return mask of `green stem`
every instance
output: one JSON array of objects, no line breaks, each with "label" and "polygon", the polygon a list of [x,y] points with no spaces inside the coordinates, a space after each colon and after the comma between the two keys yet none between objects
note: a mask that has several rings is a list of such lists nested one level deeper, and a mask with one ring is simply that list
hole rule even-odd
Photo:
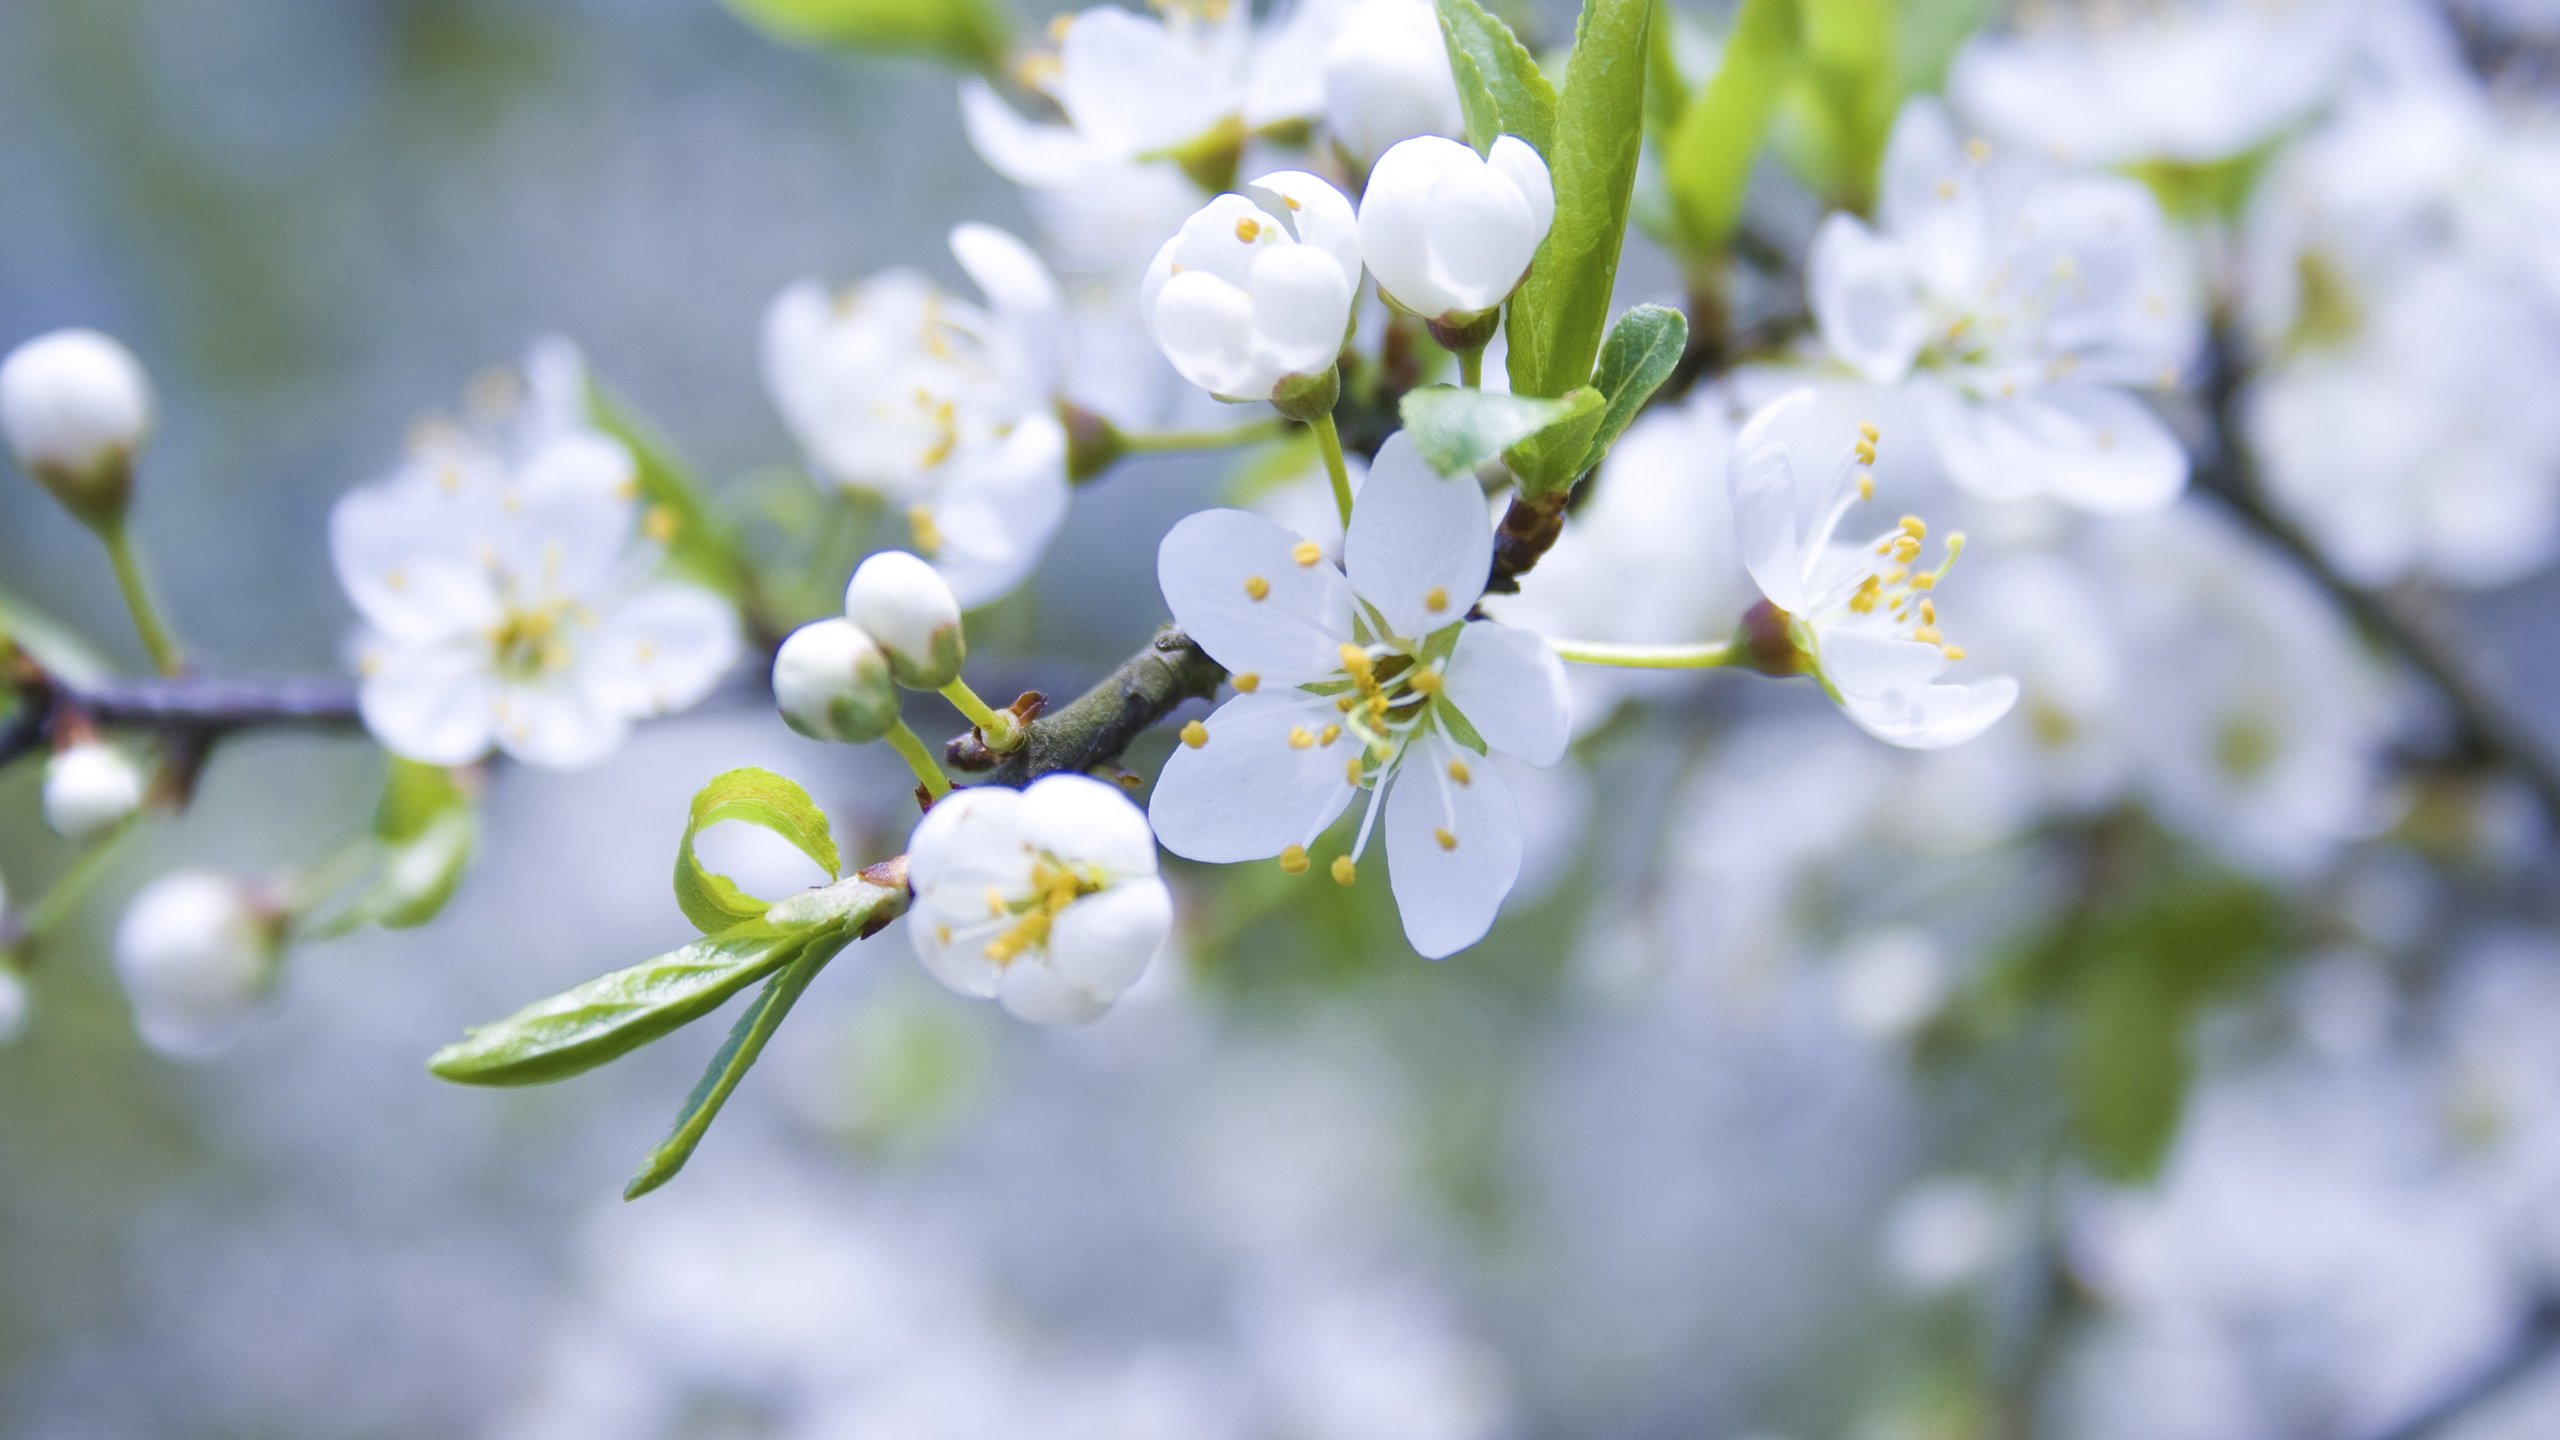
[{"label": "green stem", "polygon": [[1665,146],[1664,163],[1686,250],[1711,254],[1729,247],[1740,218],[1747,181],[1768,130],[1795,79],[1802,55],[1800,0],[1741,0],[1715,75],[1690,100]]},{"label": "green stem", "polygon": [[1457,357],[1459,365],[1461,385],[1466,388],[1481,389],[1484,354],[1483,347],[1459,350]]},{"label": "green stem", "polygon": [[109,871],[126,846],[125,842],[141,828],[139,814],[119,822],[116,827],[84,849],[68,868],[24,915],[19,948],[29,952],[49,933],[65,921]]},{"label": "green stem", "polygon": [[1640,645],[1551,640],[1547,642],[1559,658],[1569,663],[1632,669],[1696,669],[1717,668],[1745,663],[1747,658],[1737,647],[1729,643],[1680,645]]},{"label": "green stem", "polygon": [[997,754],[1009,753],[1023,742],[1023,732],[1020,721],[1008,711],[997,711],[975,693],[963,678],[956,678],[938,692],[977,727],[988,749]]},{"label": "green stem", "polygon": [[951,782],[922,740],[902,720],[894,723],[886,736],[887,741],[907,763],[932,800],[939,800],[952,790]]},{"label": "green stem", "polygon": [[152,600],[124,522],[120,518],[100,527],[97,532],[108,554],[118,584],[138,634],[155,668],[164,675],[176,675],[182,667],[181,657]]},{"label": "green stem", "polygon": [[1137,454],[1167,454],[1233,448],[1280,437],[1284,432],[1284,423],[1276,418],[1226,430],[1161,431],[1152,433],[1123,433],[1120,439],[1127,452]]},{"label": "green stem", "polygon": [[1319,442],[1340,519],[1347,530],[1353,507],[1353,495],[1338,429],[1331,414],[1326,413],[1310,423]]}]

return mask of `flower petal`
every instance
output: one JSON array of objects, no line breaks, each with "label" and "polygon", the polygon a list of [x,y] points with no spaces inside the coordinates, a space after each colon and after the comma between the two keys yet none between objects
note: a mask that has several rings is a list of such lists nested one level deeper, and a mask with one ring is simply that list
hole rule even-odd
[{"label": "flower petal", "polygon": [[351,490],[334,505],[330,518],[331,559],[343,587],[372,630],[397,643],[431,643],[476,633],[498,622],[501,605],[488,570],[473,559],[474,542],[463,505],[427,480],[406,478]]},{"label": "flower petal", "polygon": [[1044,397],[1056,389],[1064,334],[1064,302],[1057,283],[1046,264],[1019,238],[993,226],[972,222],[959,225],[951,232],[950,246],[963,271],[980,287],[1005,334],[1023,354],[1023,384],[1032,394]]},{"label": "flower petal", "polygon": [[1027,887],[1031,854],[1023,832],[1023,792],[995,786],[961,788],[935,803],[913,830],[909,842],[909,879],[920,908],[968,922],[984,917],[984,893],[991,885],[1010,895]]},{"label": "flower petal", "polygon": [[1785,394],[1758,411],[1735,438],[1728,469],[1737,547],[1745,568],[1766,598],[1780,609],[1801,613],[1806,607],[1806,557],[1799,519],[1800,501],[1793,460],[1779,433],[1810,413],[1816,402],[1812,390],[1800,389]]},{"label": "flower petal", "polygon": [[537,686],[504,686],[496,706],[496,740],[508,756],[535,766],[568,770],[587,768],[607,758],[624,740],[629,730],[628,716],[576,684],[553,683]]},{"label": "flower petal", "polygon": [[1137,981],[1162,951],[1174,925],[1174,910],[1170,890],[1161,879],[1149,878],[1117,884],[1071,903],[1051,924],[1046,964],[1067,984],[1108,1005]]},{"label": "flower petal", "polygon": [[1254,328],[1264,364],[1278,376],[1316,374],[1333,367],[1345,343],[1354,291],[1334,258],[1316,247],[1282,243],[1266,249],[1255,259],[1250,284]]},{"label": "flower petal", "polygon": [[1560,760],[1571,737],[1571,696],[1562,663],[1541,636],[1488,621],[1469,622],[1460,633],[1445,676],[1445,696],[1491,748],[1543,767]]},{"label": "flower petal", "polygon": [[1223,398],[1243,400],[1267,399],[1278,376],[1258,369],[1254,355],[1254,302],[1245,289],[1205,270],[1186,269],[1156,285],[1154,300],[1145,312],[1149,328],[1168,361],[1187,381]]},{"label": "flower petal", "polygon": [[1232,699],[1207,718],[1204,746],[1178,745],[1160,773],[1148,814],[1160,843],[1175,854],[1214,864],[1270,858],[1321,833],[1358,792],[1346,774],[1346,761],[1357,757],[1357,744],[1346,735],[1332,744],[1293,745],[1293,728],[1315,736],[1340,717],[1331,699],[1301,691],[1265,689]]},{"label": "flower petal", "polygon": [[925,503],[937,543],[929,558],[965,609],[987,604],[1013,591],[1037,566],[1070,505],[1065,433],[1054,414],[1042,412],[1025,417],[996,447],[955,462],[940,492]]},{"label": "flower petal", "polygon": [[451,766],[475,761],[487,753],[493,741],[498,692],[486,650],[472,641],[430,646],[372,645],[363,650],[365,671],[359,693],[359,708],[369,733],[395,754],[424,763]]},{"label": "flower petal", "polygon": [[580,641],[578,654],[579,682],[604,705],[631,716],[666,714],[689,708],[704,698],[739,659],[739,627],[731,607],[715,593],[690,584],[662,583],[635,592],[612,609],[596,632]]},{"label": "flower petal", "polygon": [[1032,1024],[1063,1026],[1087,1024],[1108,1010],[1108,1001],[1075,986],[1047,965],[1025,957],[1001,968],[996,994],[1003,1007],[1016,1018]]},{"label": "flower petal", "polygon": [[1497,138],[1485,158],[1490,166],[1511,180],[1529,206],[1534,227],[1541,243],[1552,225],[1555,205],[1553,185],[1549,167],[1533,146],[1516,136],[1504,135]]},{"label": "flower petal", "polygon": [[1116,154],[1133,155],[1175,147],[1204,133],[1235,108],[1226,89],[1234,80],[1163,23],[1113,6],[1098,6],[1076,14],[1062,37],[1056,99],[1078,132],[1099,147]]},{"label": "flower petal", "polygon": [[1363,268],[1357,215],[1349,199],[1331,183],[1307,171],[1283,171],[1258,177],[1247,188],[1268,212],[1285,217],[1289,228],[1301,244],[1312,246],[1333,259],[1351,287],[1356,290]]},{"label": "flower petal", "polygon": [[1875,384],[1896,384],[1908,371],[1925,338],[1927,319],[1914,274],[1899,245],[1874,233],[1852,215],[1834,213],[1819,228],[1809,259],[1808,295],[1825,343],[1835,356]]},{"label": "flower petal", "polygon": [[1115,876],[1148,877],[1157,873],[1156,841],[1144,814],[1118,786],[1080,774],[1055,774],[1039,780],[1024,791],[1019,820],[1025,842],[1070,864],[1092,864]]},{"label": "flower petal", "polygon": [[1426,958],[1438,959],[1470,946],[1487,933],[1518,877],[1523,849],[1517,812],[1508,787],[1490,763],[1469,764],[1463,785],[1449,776],[1449,763],[1463,760],[1460,750],[1435,731],[1399,768],[1385,816],[1385,839],[1392,887],[1409,943]]},{"label": "flower petal", "polygon": [[1256,673],[1273,685],[1297,685],[1340,672],[1340,646],[1354,637],[1352,589],[1340,570],[1318,558],[1314,564],[1300,563],[1302,537],[1254,514],[1224,509],[1198,512],[1175,524],[1159,548],[1159,582],[1175,622],[1212,657],[1231,671]]},{"label": "flower petal", "polygon": [[1935,386],[1922,399],[1927,423],[1950,479],[1972,493],[1996,500],[2045,493],[2092,512],[2119,514],[2158,509],[2174,500],[2186,484],[2190,464],[2182,446],[2144,404],[2122,391],[2096,386],[2065,383],[2042,386],[2010,398],[1978,398]]},{"label": "flower petal", "polygon": [[1491,515],[1484,495],[1471,476],[1441,479],[1415,454],[1409,437],[1400,431],[1388,437],[1376,455],[1353,512],[1344,543],[1345,565],[1352,585],[1362,600],[1377,610],[1398,638],[1418,639],[1459,621],[1482,594],[1490,571],[1493,539]]}]

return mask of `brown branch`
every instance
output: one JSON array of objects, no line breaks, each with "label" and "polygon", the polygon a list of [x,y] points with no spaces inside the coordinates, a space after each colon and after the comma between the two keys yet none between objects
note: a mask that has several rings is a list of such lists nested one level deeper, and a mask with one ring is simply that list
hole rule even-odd
[{"label": "brown branch", "polygon": [[1046,774],[1084,771],[1116,762],[1136,739],[1187,700],[1212,696],[1228,673],[1179,630],[1167,626],[1139,652],[1074,701],[1044,713],[1026,726],[1024,745],[1002,758],[987,752],[974,731],[951,742],[945,752],[955,768],[976,774],[976,783],[1021,787]]},{"label": "brown branch", "polygon": [[0,737],[0,766],[36,749],[64,716],[77,715],[100,728],[150,730],[199,742],[235,730],[286,726],[327,729],[351,728],[361,724],[352,682],[324,677],[222,678],[188,675],[166,678],[114,678],[74,685],[40,671],[19,676],[22,709]]}]

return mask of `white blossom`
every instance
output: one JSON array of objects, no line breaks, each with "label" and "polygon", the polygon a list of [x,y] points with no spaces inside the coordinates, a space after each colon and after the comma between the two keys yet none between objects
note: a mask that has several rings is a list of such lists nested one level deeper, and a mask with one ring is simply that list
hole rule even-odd
[{"label": "white blossom", "polygon": [[1059,773],[1018,791],[998,786],[964,787],[938,801],[918,825],[909,844],[909,877],[915,896],[907,928],[926,970],[958,994],[997,999],[1014,1016],[1038,1024],[1081,1024],[1099,1016],[1144,973],[1169,938],[1173,917],[1170,891],[1158,874],[1155,840],[1141,811],[1115,787],[1086,776]]},{"label": "white blossom", "polygon": [[42,804],[47,824],[60,836],[76,842],[94,839],[136,813],[143,799],[143,777],[133,762],[113,746],[100,740],[86,740],[69,746],[50,757],[45,770]]},{"label": "white blossom", "polygon": [[2199,339],[2198,320],[2180,256],[2152,197],[2135,182],[2117,177],[2063,174],[1979,140],[1962,141],[1944,108],[1924,98],[1906,105],[1889,141],[1878,211],[1881,231],[1846,213],[1826,219],[1813,246],[1807,287],[1822,335],[1832,354],[1875,384],[1914,386],[1937,457],[1955,483],[1992,499],[2047,493],[2083,508],[2113,512],[2157,507],[2183,487],[2189,466],[2182,446],[2130,389],[2173,385]]},{"label": "white blossom", "polygon": [[1159,779],[1150,814],[1168,850],[1215,864],[1277,857],[1292,874],[1309,868],[1308,850],[1363,790],[1370,800],[1351,850],[1331,863],[1334,879],[1349,885],[1383,806],[1390,877],[1409,941],[1435,959],[1482,939],[1518,876],[1523,846],[1513,797],[1486,757],[1500,751],[1544,767],[1563,757],[1571,724],[1562,665],[1539,637],[1467,617],[1490,572],[1492,519],[1474,482],[1436,477],[1399,432],[1381,447],[1354,508],[1338,569],[1318,544],[1241,510],[1200,511],[1173,527],[1159,552],[1159,579],[1177,624],[1232,674],[1239,693],[1204,721],[1191,723]]},{"label": "white blossom", "polygon": [[133,1007],[138,1030],[153,1048],[181,1057],[204,1057],[231,1045],[254,1020],[274,988],[282,959],[282,918],[236,878],[205,871],[181,871],[158,877],[136,894],[119,923],[113,946],[114,967]]},{"label": "white blossom", "polygon": [[920,559],[905,552],[887,551],[868,557],[858,566],[849,583],[845,599],[845,616],[875,642],[899,683],[916,689],[939,689],[959,678],[965,657],[965,638],[959,602],[945,579]]},{"label": "white blossom", "polygon": [[1442,32],[1431,0],[1356,0],[1327,44],[1322,58],[1326,128],[1337,146],[1357,163],[1370,164],[1400,141],[1423,135],[1462,136],[1463,115]]},{"label": "white blossom", "polygon": [[1377,161],[1364,192],[1359,217],[1360,250],[1382,293],[1394,304],[1426,319],[1460,327],[1499,306],[1518,287],[1552,224],[1555,210],[1554,188],[1545,162],[1527,142],[1506,134],[1483,157],[1459,141],[1431,135],[1401,141]]},{"label": "white blossom", "polygon": [[818,474],[840,487],[879,496],[903,511],[916,545],[970,605],[994,600],[1017,586],[1036,564],[1068,507],[1066,434],[1055,412],[1064,339],[1063,303],[1054,276],[1020,240],[994,227],[967,223],[952,231],[951,250],[987,297],[984,307],[950,295],[918,272],[891,269],[833,297],[814,281],[795,284],[774,300],[763,323],[765,384]]},{"label": "white blossom", "polygon": [[534,393],[468,427],[428,426],[400,471],[340,499],[331,516],[331,550],[336,573],[366,625],[357,645],[362,716],[375,737],[396,754],[448,766],[481,759],[493,745],[528,763],[566,768],[594,764],[619,746],[633,720],[686,708],[700,700],[738,658],[737,624],[726,602],[693,584],[652,579],[673,516],[641,508],[633,458],[617,441],[584,426],[576,407],[556,399],[564,360],[554,351],[552,363],[534,367]]},{"label": "white blossom", "polygon": [[886,734],[898,717],[898,696],[887,661],[870,637],[850,621],[838,616],[795,629],[777,650],[770,679],[779,711],[790,728],[809,738],[838,743],[864,743]]},{"label": "white blossom", "polygon": [[1160,247],[1143,280],[1139,304],[1150,334],[1177,371],[1194,385],[1230,401],[1272,400],[1297,386],[1328,384],[1347,335],[1363,267],[1358,222],[1349,199],[1316,175],[1293,171],[1261,176],[1242,194],[1222,194],[1190,217],[1177,234]]},{"label": "white blossom", "polygon": [[2017,683],[2007,675],[1965,684],[1939,683],[1946,669],[1965,653],[1939,630],[1934,592],[1962,549],[1962,535],[1949,536],[1938,568],[1920,568],[1928,527],[1911,516],[1864,543],[1835,544],[1837,530],[1854,508],[1870,499],[1877,435],[1865,434],[1824,472],[1798,466],[1781,432],[1815,404],[1812,391],[1797,391],[1760,410],[1736,438],[1729,470],[1735,529],[1744,565],[1774,611],[1769,640],[1788,643],[1853,722],[1879,739],[1910,748],[1935,749],[1968,741],[2004,716],[2017,700]]},{"label": "white blossom", "polygon": [[121,511],[130,486],[130,461],[149,433],[154,407],[148,378],[132,354],[116,340],[90,329],[65,329],[24,342],[0,361],[0,430],[20,466],[48,487],[81,517],[93,522]]}]

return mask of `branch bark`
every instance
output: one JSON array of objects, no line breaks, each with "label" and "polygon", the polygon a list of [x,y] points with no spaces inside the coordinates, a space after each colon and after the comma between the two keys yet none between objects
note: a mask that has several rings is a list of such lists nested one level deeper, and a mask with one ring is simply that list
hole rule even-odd
[{"label": "branch bark", "polygon": [[355,728],[361,724],[354,683],[331,677],[221,678],[194,676],[134,678],[120,677],[74,686],[54,676],[39,674],[21,681],[20,690],[25,702],[18,716],[0,736],[0,766],[40,747],[60,715],[75,712],[97,726],[113,729],[145,729],[200,741],[234,730],[290,726],[323,729]]},{"label": "branch bark", "polygon": [[1024,745],[1002,758],[988,753],[972,733],[952,741],[946,752],[955,767],[974,776],[974,782],[1019,788],[1046,774],[1084,771],[1117,761],[1137,738],[1189,699],[1211,697],[1228,673],[1179,630],[1167,626],[1142,649],[1079,698],[1028,723]]}]

